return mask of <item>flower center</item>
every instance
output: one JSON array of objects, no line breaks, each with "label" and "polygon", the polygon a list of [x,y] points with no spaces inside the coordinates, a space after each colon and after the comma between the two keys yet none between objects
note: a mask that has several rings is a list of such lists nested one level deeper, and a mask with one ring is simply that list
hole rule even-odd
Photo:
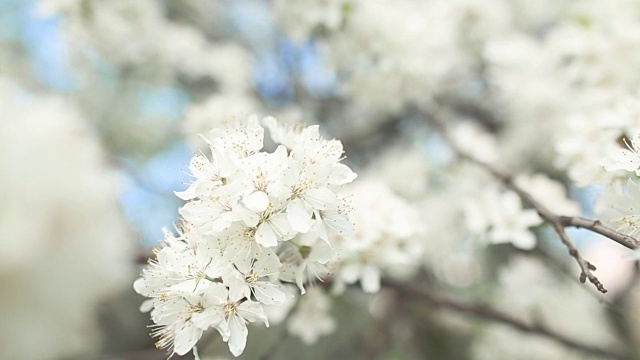
[{"label": "flower center", "polygon": [[235,315],[237,310],[238,304],[239,303],[233,302],[228,302],[226,303],[225,303],[223,308],[227,318]]}]

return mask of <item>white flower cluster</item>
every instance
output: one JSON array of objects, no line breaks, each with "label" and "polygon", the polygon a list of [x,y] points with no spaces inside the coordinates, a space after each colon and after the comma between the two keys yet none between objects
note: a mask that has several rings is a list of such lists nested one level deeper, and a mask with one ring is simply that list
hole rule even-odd
[{"label": "white flower cluster", "polygon": [[328,243],[331,234],[346,234],[354,230],[349,218],[349,203],[338,194],[339,187],[355,180],[356,174],[340,162],[343,158],[342,143],[337,140],[326,140],[320,137],[318,126],[300,127],[283,126],[270,116],[262,121],[270,130],[273,141],[279,145],[273,153],[263,152],[264,129],[255,115],[248,118],[211,131],[206,140],[210,147],[211,157],[200,154],[194,155],[189,168],[195,179],[186,190],[176,194],[187,202],[180,210],[182,221],[177,238],[168,231],[162,247],[134,285],[137,292],[153,299],[143,304],[143,310],[151,310],[151,316],[156,325],[152,335],[160,338],[157,345],[180,355],[187,353],[197,342],[205,329],[216,328],[234,355],[239,356],[245,348],[248,331],[246,323],[260,321],[269,324],[262,305],[282,305],[289,295],[280,281],[296,282],[304,294],[304,284],[312,276],[324,275],[334,252]]},{"label": "white flower cluster", "polygon": [[422,230],[418,214],[412,206],[394,194],[390,190],[383,182],[369,180],[360,182],[353,190],[356,230],[352,235],[339,237],[336,241],[340,251],[340,266],[333,283],[339,292],[347,285],[359,282],[363,290],[368,293],[377,293],[381,287],[381,278],[383,274],[402,276],[412,275],[417,268],[424,251],[424,240],[420,237]]},{"label": "white flower cluster", "polygon": [[[607,106],[587,114],[576,114],[567,120],[567,134],[556,145],[558,166],[568,166],[568,175],[579,185],[586,185],[592,183],[608,183],[626,175],[622,170],[635,171],[634,162],[638,159],[637,150],[638,141],[629,137],[636,134],[640,128],[640,124],[637,119],[640,114],[640,102],[633,98],[624,98],[613,106]],[[625,144],[626,149],[619,145]]]},{"label": "white flower cluster", "polygon": [[487,238],[490,243],[511,243],[516,247],[523,249],[533,249],[536,244],[536,238],[528,228],[542,224],[542,220],[534,209],[524,209],[518,195],[512,191],[500,191],[494,187],[486,191],[477,198],[466,202],[464,208],[465,219],[467,228],[473,233]]},{"label": "white flower cluster", "polygon": [[332,333],[336,327],[336,320],[328,314],[331,303],[331,299],[319,288],[311,288],[308,293],[300,302],[287,325],[289,333],[299,336],[304,343],[308,345],[316,343],[321,336]]},{"label": "white flower cluster", "polygon": [[570,164],[569,174],[578,184],[585,185],[592,183],[604,184],[607,188],[600,196],[594,210],[601,218],[618,230],[635,237],[640,233],[640,213],[637,206],[640,190],[637,178],[640,174],[640,122],[637,118],[640,114],[640,102],[634,98],[624,98],[612,106],[605,107],[593,114],[576,117],[569,123],[575,131],[573,135],[558,143],[560,158]]}]

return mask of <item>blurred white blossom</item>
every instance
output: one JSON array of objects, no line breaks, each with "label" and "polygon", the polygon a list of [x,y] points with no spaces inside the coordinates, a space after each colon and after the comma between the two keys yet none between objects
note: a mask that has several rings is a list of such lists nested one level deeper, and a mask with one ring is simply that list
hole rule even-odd
[{"label": "blurred white blossom", "polygon": [[118,177],[106,165],[106,154],[76,107],[64,98],[27,93],[6,79],[0,79],[0,164],[0,198],[0,249],[0,286],[1,320],[0,359],[38,359],[85,355],[97,352],[99,343],[97,312],[99,303],[123,288],[131,275],[133,239],[117,203]]},{"label": "blurred white blossom", "polygon": [[533,249],[537,243],[535,235],[528,229],[543,223],[541,219],[535,210],[523,208],[522,203],[517,194],[511,191],[499,192],[495,190],[487,191],[475,200],[469,200],[464,208],[465,221],[471,231],[486,238],[491,243],[511,243],[516,247],[523,249]]},{"label": "blurred white blossom", "polygon": [[313,344],[322,336],[332,333],[336,327],[336,321],[329,315],[330,305],[330,299],[319,289],[311,289],[300,302],[297,308],[291,318],[287,326],[287,330],[292,334],[300,337],[305,344]]}]

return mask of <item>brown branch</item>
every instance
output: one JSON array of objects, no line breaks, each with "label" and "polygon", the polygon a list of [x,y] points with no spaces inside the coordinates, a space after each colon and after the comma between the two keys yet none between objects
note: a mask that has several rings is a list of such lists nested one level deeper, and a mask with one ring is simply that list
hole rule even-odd
[{"label": "brown branch", "polygon": [[568,250],[570,255],[575,259],[579,266],[581,271],[579,278],[580,282],[584,284],[587,278],[600,292],[605,293],[607,292],[604,286],[591,271],[595,271],[596,267],[582,257],[572,241],[568,236],[563,226],[559,221],[557,217],[552,218],[546,218],[546,220],[550,222],[562,242]]},{"label": "brown branch", "polygon": [[423,287],[418,288],[387,280],[383,280],[384,286],[395,290],[404,295],[407,295],[427,302],[435,306],[443,307],[452,311],[458,312],[505,325],[522,332],[534,334],[556,342],[570,348],[601,357],[616,359],[627,359],[630,357],[612,350],[600,347],[596,345],[582,343],[552,330],[540,323],[529,323],[505,313],[496,310],[481,304],[466,302],[442,295],[432,290]]},{"label": "brown branch", "polygon": [[561,223],[566,227],[573,227],[586,229],[604,236],[629,249],[634,250],[640,248],[640,241],[639,241],[633,237],[615,230],[603,224],[598,220],[593,220],[579,217],[565,216],[560,216]]},{"label": "brown branch", "polygon": [[507,188],[515,192],[527,204],[536,210],[539,215],[547,222],[551,225],[563,244],[568,250],[569,254],[574,258],[580,269],[579,280],[583,283],[588,279],[600,292],[604,293],[608,292],[603,285],[592,272],[596,270],[595,266],[583,258],[580,254],[574,243],[566,233],[565,227],[580,227],[598,233],[631,249],[635,249],[640,247],[640,242],[632,237],[621,233],[613,229],[608,227],[597,220],[591,220],[577,217],[563,216],[555,214],[516,184],[511,177],[504,174],[491,165],[471,156],[467,154],[457,147],[455,143],[448,134],[446,126],[442,120],[435,116],[430,117],[432,126],[434,125],[456,153],[461,158],[475,164],[483,169],[501,182]]}]

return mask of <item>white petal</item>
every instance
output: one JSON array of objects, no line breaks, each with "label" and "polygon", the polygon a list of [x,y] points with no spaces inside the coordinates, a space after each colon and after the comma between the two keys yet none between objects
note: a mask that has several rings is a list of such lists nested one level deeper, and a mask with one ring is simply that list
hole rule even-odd
[{"label": "white petal", "polygon": [[218,305],[222,304],[227,301],[228,297],[228,292],[227,288],[223,284],[217,283],[211,283],[208,287],[203,296],[205,306]]},{"label": "white petal", "polygon": [[304,136],[308,139],[319,139],[320,135],[319,134],[319,125],[312,125],[307,127],[303,130],[303,132]]},{"label": "white petal", "polygon": [[363,291],[369,293],[377,293],[380,289],[380,273],[378,269],[374,266],[369,265],[364,268],[362,273],[361,284]]},{"label": "white petal", "polygon": [[152,310],[154,306],[154,301],[153,299],[149,299],[147,300],[146,300],[141,304],[139,308],[140,312],[145,313],[146,313]]},{"label": "white petal", "polygon": [[266,193],[262,191],[256,191],[251,194],[243,197],[242,202],[248,209],[257,212],[262,212],[266,210],[269,204],[269,199]]},{"label": "white petal", "polygon": [[271,216],[269,221],[274,231],[279,238],[279,240],[288,240],[294,236],[295,236],[295,233],[291,226],[286,214],[281,213]]},{"label": "white petal", "polygon": [[241,273],[246,274],[250,272],[253,266],[252,264],[254,259],[253,256],[247,255],[245,256],[237,257],[232,261],[235,266]]},{"label": "white petal", "polygon": [[242,206],[234,206],[232,211],[233,215],[235,215],[237,219],[239,219],[244,222],[247,227],[253,227],[259,222],[260,218],[256,213],[247,209]]},{"label": "white petal", "polygon": [[304,269],[298,268],[295,273],[295,281],[302,295],[306,294],[306,290],[304,286],[305,278],[304,273]]},{"label": "white petal", "polygon": [[[271,116],[267,116],[262,119],[262,122],[265,127],[269,129],[271,133],[274,133],[278,128],[278,123],[276,119],[275,118]],[[275,135],[271,134],[272,138]],[[275,138],[274,141],[276,141]]]},{"label": "white petal", "polygon": [[353,263],[352,264],[348,264],[341,267],[340,272],[340,276],[344,282],[349,283],[347,284],[352,284],[356,282],[360,276],[361,272],[361,265]]},{"label": "white petal", "polygon": [[625,149],[621,149],[613,154],[611,154],[609,158],[601,162],[601,163],[607,171],[624,170],[629,171],[633,171],[637,170],[640,165],[640,158],[637,153]]},{"label": "white petal", "polygon": [[211,327],[214,327],[224,320],[224,311],[219,307],[215,306],[210,308],[209,308],[202,312],[193,314],[192,319],[194,325],[203,330],[205,330]]},{"label": "white petal", "polygon": [[245,323],[243,319],[238,316],[232,316],[229,320],[229,325],[230,335],[228,345],[231,352],[236,358],[241,355],[245,348],[248,334],[248,330]]},{"label": "white petal", "polygon": [[194,185],[190,186],[185,190],[183,191],[174,191],[174,194],[179,198],[186,201],[193,199],[197,197],[197,193]]},{"label": "white petal", "polygon": [[201,293],[205,291],[209,285],[207,281],[203,281],[200,279],[189,279],[178,283],[169,287],[170,291],[175,293],[184,295]]},{"label": "white petal", "polygon": [[313,261],[318,262],[322,264],[325,264],[334,258],[337,252],[329,246],[326,242],[319,241],[313,245],[312,249],[308,258],[309,261]]},{"label": "white petal", "polygon": [[240,315],[245,319],[250,322],[263,321],[267,327],[269,326],[267,317],[263,309],[261,304],[251,301],[246,301],[239,305],[237,309],[239,315]]},{"label": "white petal", "polygon": [[217,325],[215,327],[218,331],[222,337],[223,341],[226,342],[229,340],[230,336],[230,331],[228,323],[226,321],[222,321]]},{"label": "white petal", "polygon": [[357,178],[357,174],[354,172],[347,166],[343,164],[334,164],[331,174],[329,178],[329,183],[336,185],[343,185],[351,182]]},{"label": "white petal", "polygon": [[277,255],[270,249],[266,249],[255,256],[256,260],[254,267],[256,273],[260,274],[261,277],[273,275],[279,273],[282,266]]},{"label": "white petal", "polygon": [[[339,215],[334,215],[330,218],[324,218],[323,221],[326,226],[325,231],[329,230],[333,233],[343,236],[353,234],[355,231],[355,225],[349,219],[347,215],[341,215],[337,214]],[[328,241],[328,234],[321,238],[326,241]]]},{"label": "white petal", "polygon": [[271,226],[267,223],[262,223],[258,228],[255,235],[256,242],[261,245],[267,247],[274,247],[278,245],[278,241],[276,236]]},{"label": "white petal", "polygon": [[520,215],[519,221],[522,226],[526,228],[526,227],[530,227],[540,225],[543,221],[535,210],[524,210]]},{"label": "white petal", "polygon": [[338,197],[330,190],[326,188],[321,188],[308,191],[304,198],[314,209],[326,209],[328,205],[334,204],[338,202]]},{"label": "white petal", "polygon": [[306,233],[310,229],[312,222],[311,214],[306,210],[303,203],[300,199],[295,199],[287,208],[287,217],[290,224],[293,230],[300,233]]},{"label": "white petal", "polygon": [[185,322],[182,327],[176,330],[176,334],[174,344],[174,349],[175,353],[182,356],[189,352],[200,338],[202,334],[203,330],[196,327],[192,322]]},{"label": "white petal", "polygon": [[133,286],[134,290],[139,294],[145,296],[149,296],[150,292],[145,285],[145,283],[144,278],[139,278],[134,282]]},{"label": "white petal", "polygon": [[243,275],[238,271],[234,269],[231,269],[223,275],[224,284],[229,288],[229,298],[232,300],[239,300],[245,297],[250,297],[250,289],[245,280]]},{"label": "white petal", "polygon": [[207,178],[211,176],[212,170],[212,164],[203,154],[197,154],[191,159],[190,163],[189,168],[193,176],[197,178]]},{"label": "white petal", "polygon": [[512,242],[515,247],[525,250],[530,250],[536,247],[536,239],[534,235],[527,231],[522,233],[514,234]]},{"label": "white petal", "polygon": [[266,305],[278,305],[283,304],[286,299],[286,294],[280,290],[279,286],[271,283],[259,281],[253,287],[253,291],[255,296],[258,301]]},{"label": "white petal", "polygon": [[503,228],[496,228],[498,227],[491,229],[488,234],[489,240],[490,238],[491,243],[498,244],[511,242],[513,239],[513,231],[508,230]]}]

